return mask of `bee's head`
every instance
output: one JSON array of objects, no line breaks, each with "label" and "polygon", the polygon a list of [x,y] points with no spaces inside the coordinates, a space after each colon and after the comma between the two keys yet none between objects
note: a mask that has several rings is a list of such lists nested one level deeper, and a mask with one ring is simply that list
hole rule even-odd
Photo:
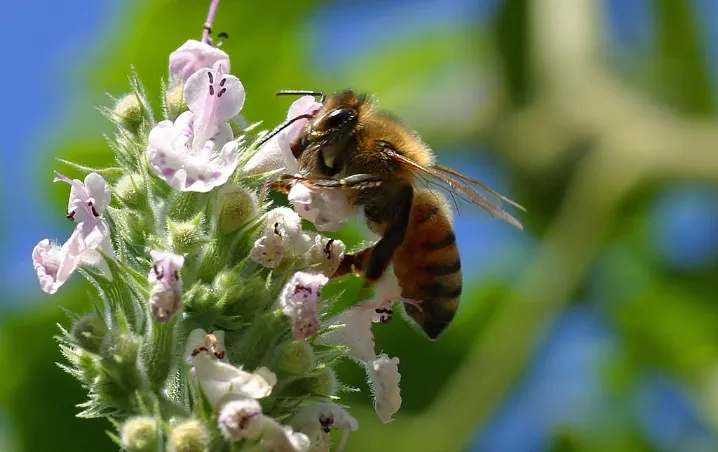
[{"label": "bee's head", "polygon": [[358,113],[355,108],[348,106],[337,106],[339,107],[329,109],[317,116],[310,124],[308,135],[309,140],[317,143],[321,142],[324,145],[331,145],[344,140],[347,136],[352,134],[358,122]]}]

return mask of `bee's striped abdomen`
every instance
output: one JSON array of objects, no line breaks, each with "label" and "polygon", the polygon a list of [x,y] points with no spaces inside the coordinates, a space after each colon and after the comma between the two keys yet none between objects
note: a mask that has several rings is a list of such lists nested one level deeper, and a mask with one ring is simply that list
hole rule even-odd
[{"label": "bee's striped abdomen", "polygon": [[452,320],[456,312],[462,290],[461,264],[449,210],[444,199],[427,190],[415,190],[409,226],[404,242],[394,253],[393,260],[394,271],[402,289],[402,296],[407,299],[421,301],[421,309],[409,304],[405,305],[407,313],[418,323],[430,338],[435,339]]}]

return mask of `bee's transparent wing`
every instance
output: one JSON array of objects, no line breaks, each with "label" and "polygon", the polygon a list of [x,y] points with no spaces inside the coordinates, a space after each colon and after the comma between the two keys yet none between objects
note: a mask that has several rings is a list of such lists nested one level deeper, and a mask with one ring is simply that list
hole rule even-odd
[{"label": "bee's transparent wing", "polygon": [[[462,199],[481,208],[492,216],[503,220],[522,231],[523,227],[519,221],[501,208],[502,202],[506,203],[525,211],[524,207],[491,189],[481,182],[460,173],[450,168],[439,165],[434,165],[430,167],[425,167],[389,149],[384,149],[385,153],[394,160],[416,172],[420,179],[424,180],[428,184],[434,184],[445,189],[452,195],[456,195]],[[429,176],[429,180],[424,176]]]}]

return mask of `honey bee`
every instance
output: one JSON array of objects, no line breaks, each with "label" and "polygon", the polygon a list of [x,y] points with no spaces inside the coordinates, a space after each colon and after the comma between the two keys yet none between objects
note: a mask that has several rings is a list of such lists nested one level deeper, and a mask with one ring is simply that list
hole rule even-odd
[{"label": "honey bee", "polygon": [[346,89],[327,98],[324,93],[308,91],[281,91],[277,94],[319,96],[322,106],[317,112],[290,119],[271,132],[264,142],[295,121],[304,118],[310,120],[289,146],[299,163],[300,175],[282,175],[282,182],[274,186],[287,192],[293,180],[298,180],[311,188],[342,189],[351,205],[362,209],[370,229],[382,237],[377,243],[353,254],[346,254],[333,278],[353,271],[363,275],[369,285],[374,282],[392,265],[405,299],[421,301],[420,307],[413,304],[405,304],[406,312],[423,330],[430,339],[436,339],[452,320],[457,310],[462,290],[461,263],[452,223],[452,213],[446,198],[429,188],[429,184],[446,189],[453,196],[459,197],[520,229],[522,224],[500,207],[502,201],[523,210],[521,206],[476,180],[436,163],[432,151],[417,134],[388,113],[375,109],[373,99]]}]

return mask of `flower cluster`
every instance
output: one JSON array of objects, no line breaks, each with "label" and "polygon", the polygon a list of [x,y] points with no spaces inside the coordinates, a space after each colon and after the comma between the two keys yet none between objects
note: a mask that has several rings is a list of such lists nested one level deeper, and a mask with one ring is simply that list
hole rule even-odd
[{"label": "flower cluster", "polygon": [[[96,288],[95,313],[80,316],[60,338],[60,347],[69,364],[61,366],[88,388],[89,397],[80,416],[124,419],[113,439],[125,450],[208,450],[217,440],[232,444],[232,450],[329,451],[331,429],[344,431],[337,448],[342,449],[349,432],[358,430],[358,421],[337,402],[341,390],[332,367],[347,354],[365,366],[373,391],[377,416],[388,423],[400,406],[398,359],[376,352],[371,328],[374,322],[387,322],[401,291],[391,270],[380,280],[374,298],[331,317],[331,302],[320,295],[344,257],[345,244],[323,234],[340,228],[354,211],[340,191],[318,191],[297,181],[288,192],[291,206],[271,208],[260,193],[269,176],[281,171],[296,175],[300,169],[290,147],[308,121],[296,121],[260,147],[261,133],[247,146],[244,142],[255,126],[246,126],[239,114],[245,102],[245,90],[239,79],[230,73],[229,56],[207,41],[188,41],[169,56],[169,81],[162,98],[163,118],[158,122],[136,73],[130,78],[132,91],[104,113],[118,128],[111,145],[120,168],[88,168],[70,163],[73,170],[86,173],[83,181],[57,173],[55,180],[71,185],[66,219],[76,224],[69,238],[60,245],[43,239],[31,253],[41,289],[53,295],[78,271]],[[322,106],[307,95],[292,103],[287,118],[314,113]],[[313,223],[319,233],[301,228],[303,219]]]}]

